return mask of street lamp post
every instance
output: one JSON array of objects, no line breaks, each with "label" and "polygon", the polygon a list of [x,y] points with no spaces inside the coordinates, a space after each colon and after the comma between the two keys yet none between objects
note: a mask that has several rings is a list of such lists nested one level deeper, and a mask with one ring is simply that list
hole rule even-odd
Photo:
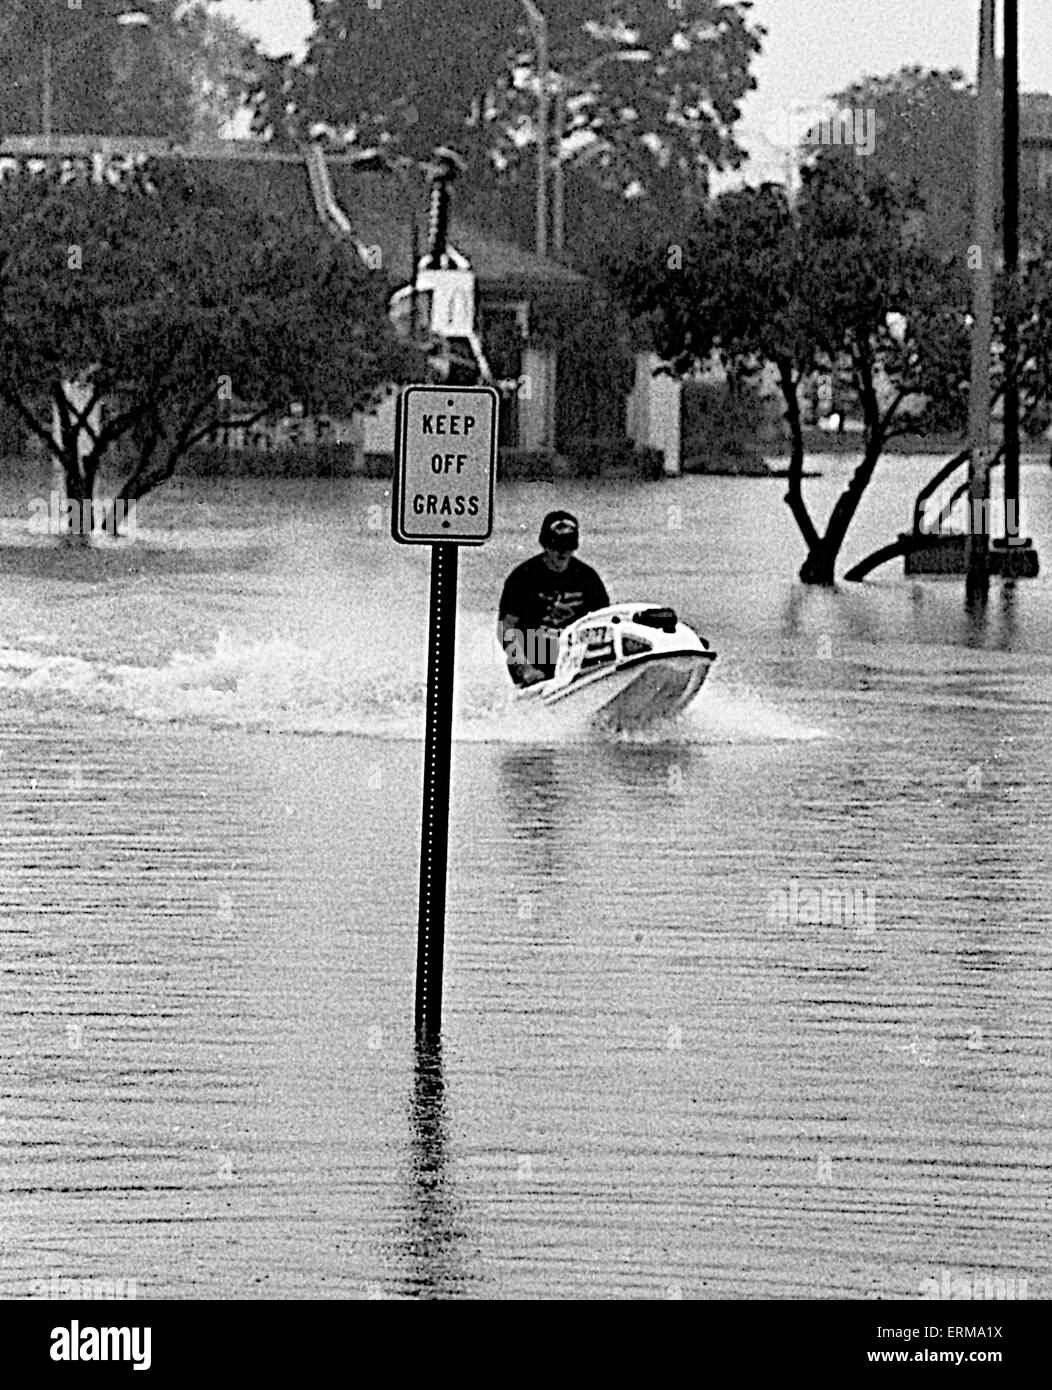
[{"label": "street lamp post", "polygon": [[556,100],[554,125],[555,147],[552,159],[553,170],[552,189],[552,231],[553,249],[556,255],[561,255],[564,249],[565,235],[565,179],[564,164],[561,154],[561,144],[565,130],[568,86],[571,80],[577,85],[582,85],[598,72],[603,66],[611,62],[637,62],[645,60],[649,55],[645,50],[636,49],[611,52],[601,55],[588,64],[581,72],[570,78],[562,74],[557,75],[555,81]]},{"label": "street lamp post", "polygon": [[556,85],[555,110],[555,146],[552,157],[553,165],[552,211],[553,217],[553,250],[556,257],[561,257],[564,249],[564,224],[565,178],[561,147],[566,121],[566,85],[561,75]]},{"label": "street lamp post", "polygon": [[538,89],[537,130],[537,175],[535,221],[535,239],[537,255],[547,255],[548,233],[547,175],[549,130],[548,110],[549,96],[549,52],[547,19],[532,0],[521,0],[534,38]]},{"label": "street lamp post", "polygon": [[[548,251],[548,181],[549,165],[552,170],[552,238],[554,251],[561,254],[564,246],[565,179],[560,147],[565,127],[568,78],[561,74],[553,74],[550,65],[548,22],[533,0],[521,0],[534,39],[538,105],[536,118],[537,152],[535,227],[536,252],[544,257]],[[581,85],[609,61],[638,61],[649,56],[644,50],[621,50],[600,55],[572,79]],[[551,134],[550,109],[550,87],[555,78],[554,131],[557,146],[553,156],[549,150]]]}]

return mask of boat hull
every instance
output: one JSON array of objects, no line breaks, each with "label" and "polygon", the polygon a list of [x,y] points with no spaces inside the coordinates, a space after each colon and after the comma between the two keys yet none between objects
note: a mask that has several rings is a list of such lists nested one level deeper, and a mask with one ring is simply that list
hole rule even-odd
[{"label": "boat hull", "polygon": [[644,603],[626,603],[597,609],[568,626],[560,635],[558,656],[552,678],[517,691],[516,703],[523,712],[535,710],[566,725],[617,731],[639,729],[676,715],[697,695],[717,655],[691,627],[679,621],[672,608]]},{"label": "boat hull", "polygon": [[615,731],[639,729],[676,715],[697,695],[715,658],[715,654],[684,651],[641,656],[627,660],[615,669],[582,675],[569,686],[554,689],[551,680],[520,691],[517,699],[524,708],[541,708],[582,720],[597,728]]}]

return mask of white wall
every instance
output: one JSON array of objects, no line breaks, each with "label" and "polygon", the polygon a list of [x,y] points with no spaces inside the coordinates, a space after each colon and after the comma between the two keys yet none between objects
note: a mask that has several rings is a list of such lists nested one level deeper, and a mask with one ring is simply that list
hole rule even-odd
[{"label": "white wall", "polygon": [[363,448],[365,453],[393,453],[395,442],[395,421],[398,393],[392,388],[389,395],[383,400],[373,413],[363,415],[364,434],[363,439]]},{"label": "white wall", "polygon": [[519,401],[519,442],[521,447],[529,449],[554,448],[554,422],[556,363],[556,354],[554,350],[541,351],[527,347],[522,360],[522,375],[529,383],[529,393],[521,393]]},{"label": "white wall", "polygon": [[654,353],[638,353],[636,357],[635,385],[627,400],[626,432],[638,446],[659,448],[664,456],[664,473],[676,476],[681,470],[681,386],[679,381],[667,376],[655,376],[654,372],[661,360]]}]

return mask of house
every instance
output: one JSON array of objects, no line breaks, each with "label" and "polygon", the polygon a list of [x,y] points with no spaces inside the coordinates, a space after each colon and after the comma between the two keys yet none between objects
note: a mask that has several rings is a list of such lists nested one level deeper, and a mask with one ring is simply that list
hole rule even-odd
[{"label": "house", "polygon": [[1052,191],[1052,93],[1023,93],[1020,98],[1020,184],[1025,189],[1045,193]]},{"label": "house", "polygon": [[[428,293],[429,263],[441,258],[452,284],[448,328],[441,323],[446,309],[431,319],[438,331],[466,337],[453,323],[460,315],[474,326],[483,379],[491,379],[501,388],[500,444],[505,447],[573,454],[575,442],[617,439],[653,444],[659,411],[651,400],[663,396],[664,386],[639,366],[633,381],[633,353],[614,344],[613,321],[590,341],[574,335],[573,324],[583,322],[598,302],[597,288],[575,270],[499,236],[459,210],[455,183],[439,248],[434,245],[441,205],[419,170],[362,172],[360,161],[351,155],[324,154],[315,146],[315,191],[329,201],[331,219],[353,238],[365,263],[384,270],[407,311],[416,264],[418,291]],[[366,423],[366,450],[383,452],[394,448],[394,391]],[[460,358],[471,355],[466,344]],[[458,292],[465,302],[457,309]]]},{"label": "house", "polygon": [[[586,280],[574,271],[493,236],[458,216],[454,185],[450,220],[441,254],[466,279],[465,298],[474,292],[474,328],[484,361],[502,392],[500,441],[503,446],[533,449],[560,447],[558,396],[573,397],[575,385],[573,365],[540,330],[541,321],[553,308],[583,307],[592,292]],[[405,291],[413,282],[415,266],[427,260],[435,229],[435,214],[423,177],[409,173],[360,172],[351,157],[338,155],[325,158],[335,207],[369,264],[385,273],[394,292]],[[366,449],[381,451],[393,449],[394,396],[392,392],[366,427]],[[418,271],[418,287],[423,290],[428,271]],[[455,303],[449,304],[450,315],[459,317]]]},{"label": "house", "polygon": [[[455,187],[446,235],[447,267],[462,274],[446,304],[452,327],[461,320],[465,343],[475,339],[475,347],[458,353],[456,335],[447,341],[454,362],[466,356],[484,364],[482,379],[493,380],[502,390],[500,442],[506,448],[571,452],[574,441],[631,437],[641,444],[662,444],[669,472],[678,468],[678,446],[663,425],[666,383],[653,377],[650,360],[633,359],[601,331],[583,339],[575,330],[598,300],[597,288],[575,270],[499,237],[458,212]],[[361,161],[346,153],[324,154],[319,146],[296,152],[275,152],[249,141],[221,141],[184,147],[156,138],[35,135],[0,139],[0,183],[47,169],[71,180],[113,180],[142,158],[183,158],[197,180],[203,201],[216,184],[248,201],[277,202],[306,228],[321,223],[391,285],[395,315],[409,312],[414,262],[419,266],[433,239],[435,205],[424,176],[417,171],[363,171]],[[365,451],[384,454],[393,450],[394,387],[360,423]],[[417,270],[416,289],[429,294],[425,272]]]}]

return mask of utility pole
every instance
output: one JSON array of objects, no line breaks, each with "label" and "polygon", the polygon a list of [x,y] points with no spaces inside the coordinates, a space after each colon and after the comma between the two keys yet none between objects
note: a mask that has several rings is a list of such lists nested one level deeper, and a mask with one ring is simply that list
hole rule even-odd
[{"label": "utility pole", "polygon": [[1004,334],[1004,351],[1007,375],[1004,402],[1004,471],[1005,545],[1020,538],[1019,495],[1019,390],[1017,373],[1019,345],[1019,154],[1020,132],[1018,27],[1018,0],[1004,0],[1004,54],[1003,71],[1004,93],[1003,147],[1004,259],[1008,297]]},{"label": "utility pole", "polygon": [[552,173],[552,244],[557,257],[565,250],[565,190],[566,179],[562,145],[566,131],[567,95],[570,84],[580,89],[605,65],[610,63],[646,61],[649,55],[645,49],[620,49],[601,55],[588,64],[580,73],[570,75],[558,73],[555,79],[555,113],[553,137],[554,152],[551,159]]},{"label": "utility pole", "polygon": [[566,121],[566,88],[564,78],[560,75],[556,91],[554,152],[553,159],[553,249],[556,257],[560,257],[564,251],[565,237],[565,173],[562,155],[562,143]]},{"label": "utility pole", "polygon": [[969,423],[970,456],[966,534],[966,598],[968,602],[985,600],[989,585],[989,550],[990,362],[992,341],[994,246],[994,179],[997,108],[997,82],[994,41],[996,0],[980,0],[979,45],[976,117],[975,214],[972,254],[977,259],[974,265],[972,342]]}]

